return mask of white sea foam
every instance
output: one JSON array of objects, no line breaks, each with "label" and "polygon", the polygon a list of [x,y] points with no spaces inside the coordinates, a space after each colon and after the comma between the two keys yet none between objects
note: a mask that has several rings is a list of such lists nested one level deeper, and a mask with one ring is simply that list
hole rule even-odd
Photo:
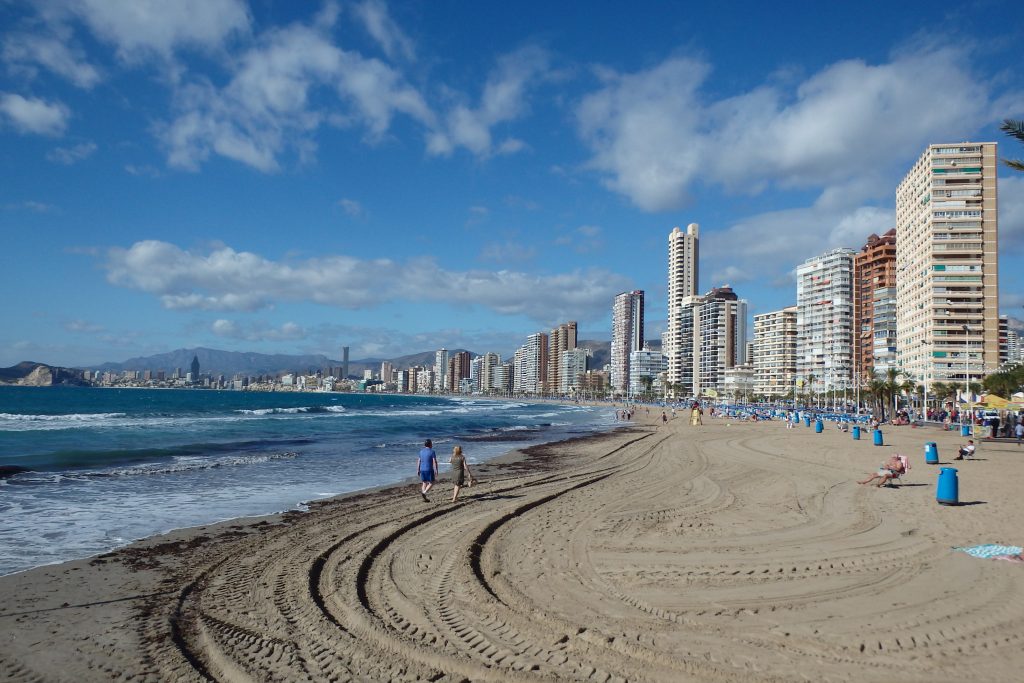
[{"label": "white sea foam", "polygon": [[293,459],[299,455],[295,451],[282,453],[216,458],[188,456],[180,456],[171,463],[155,463],[102,470],[97,473],[102,476],[130,476],[172,474],[192,471],[260,464],[267,462],[286,459]]}]

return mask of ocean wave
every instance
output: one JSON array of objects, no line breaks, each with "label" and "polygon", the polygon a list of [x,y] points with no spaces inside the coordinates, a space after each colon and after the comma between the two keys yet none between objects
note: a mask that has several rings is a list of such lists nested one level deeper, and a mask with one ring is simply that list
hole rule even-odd
[{"label": "ocean wave", "polygon": [[301,407],[276,407],[256,409],[239,409],[234,412],[246,415],[260,416],[282,414],[344,413],[347,410],[341,406],[303,406]]},{"label": "ocean wave", "polygon": [[86,473],[75,476],[94,477],[124,477],[150,475],[173,474],[195,471],[260,464],[280,460],[293,459],[298,456],[298,452],[284,452],[280,453],[239,456],[212,459],[192,457],[180,459],[176,462],[168,463],[156,463],[124,467],[113,468],[103,471]]},{"label": "ocean wave", "polygon": [[23,422],[24,421],[37,421],[42,422],[63,421],[86,422],[125,417],[125,413],[116,412],[114,413],[93,413],[44,415],[0,413],[0,422],[7,421]]}]

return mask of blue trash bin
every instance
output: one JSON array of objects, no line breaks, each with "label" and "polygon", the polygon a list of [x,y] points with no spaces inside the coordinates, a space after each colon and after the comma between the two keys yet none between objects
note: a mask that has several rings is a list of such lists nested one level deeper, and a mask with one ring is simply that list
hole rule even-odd
[{"label": "blue trash bin", "polygon": [[860,440],[860,426],[854,424],[851,431],[853,440]]},{"label": "blue trash bin", "polygon": [[939,464],[939,459],[936,442],[926,442],[925,446],[926,464]]},{"label": "blue trash bin", "polygon": [[954,468],[944,467],[940,469],[940,473],[938,481],[936,498],[938,503],[948,505],[954,505],[958,504],[958,470]]},{"label": "blue trash bin", "polygon": [[815,433],[822,433],[823,431],[823,422],[821,419],[817,419],[815,423]]},{"label": "blue trash bin", "polygon": [[961,427],[961,436],[968,437],[971,435],[971,426],[968,424],[962,424]]},{"label": "blue trash bin", "polygon": [[875,429],[873,432],[873,446],[884,446],[882,431],[879,429]]}]

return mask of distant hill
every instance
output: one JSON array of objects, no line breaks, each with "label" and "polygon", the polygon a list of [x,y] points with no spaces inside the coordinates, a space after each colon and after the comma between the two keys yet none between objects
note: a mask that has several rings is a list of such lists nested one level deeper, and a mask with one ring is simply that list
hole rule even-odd
[{"label": "distant hill", "polygon": [[[610,350],[611,342],[603,340],[578,340],[577,347],[590,349],[592,354],[590,359],[588,359],[588,368],[599,370],[610,362]],[[652,350],[657,351],[661,351],[661,344],[660,340],[649,340],[647,342]]]},{"label": "distant hill", "polygon": [[78,385],[85,384],[82,370],[53,366],[37,362],[25,361],[7,368],[0,368],[0,384],[11,384],[29,386],[50,386],[59,384],[70,385]]},{"label": "distant hill", "polygon": [[[193,356],[197,357],[203,374],[223,374],[229,377],[239,374],[249,376],[296,372],[304,373],[342,365],[342,361],[319,354],[310,355],[266,354],[251,352],[237,352],[198,347],[189,349],[181,349],[145,357],[132,358],[122,362],[109,362],[90,368],[101,372],[146,371],[163,371],[169,373],[180,367],[183,372],[188,372]],[[390,361],[396,369],[404,369],[418,365],[433,365],[435,352],[430,351],[393,358],[371,358],[349,361],[349,376],[361,377],[366,369],[379,370],[382,361]],[[450,353],[458,352],[464,349],[453,349]]]}]

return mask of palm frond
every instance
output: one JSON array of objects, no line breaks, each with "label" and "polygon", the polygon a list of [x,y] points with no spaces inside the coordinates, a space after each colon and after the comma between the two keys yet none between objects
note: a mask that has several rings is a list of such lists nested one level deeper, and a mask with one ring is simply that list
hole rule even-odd
[{"label": "palm frond", "polygon": [[1003,162],[1005,165],[1016,170],[1020,171],[1024,171],[1024,161],[1020,160],[1008,159],[1004,159]]},{"label": "palm frond", "polygon": [[1012,137],[1024,142],[1024,120],[1005,119],[1000,127],[1003,132]]}]

